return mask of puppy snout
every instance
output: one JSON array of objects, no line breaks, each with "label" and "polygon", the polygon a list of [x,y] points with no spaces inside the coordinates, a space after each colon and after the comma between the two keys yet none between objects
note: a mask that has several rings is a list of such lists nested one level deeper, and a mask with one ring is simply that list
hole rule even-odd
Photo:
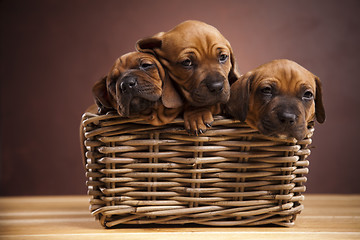
[{"label": "puppy snout", "polygon": [[217,93],[221,92],[224,88],[224,83],[225,79],[224,76],[223,76],[217,72],[213,72],[215,73],[208,74],[203,81],[206,85],[206,86],[211,93]]},{"label": "puppy snout", "polygon": [[297,118],[296,114],[291,113],[287,112],[278,112],[278,117],[279,121],[283,124],[290,125],[290,126],[295,124],[297,119]]},{"label": "puppy snout", "polygon": [[120,88],[122,92],[127,92],[136,87],[137,85],[137,79],[133,77],[125,77],[120,84]]},{"label": "puppy snout", "polygon": [[207,82],[207,84],[206,85],[210,92],[214,92],[216,93],[222,91],[224,87],[224,85],[223,81],[213,81],[211,82]]}]

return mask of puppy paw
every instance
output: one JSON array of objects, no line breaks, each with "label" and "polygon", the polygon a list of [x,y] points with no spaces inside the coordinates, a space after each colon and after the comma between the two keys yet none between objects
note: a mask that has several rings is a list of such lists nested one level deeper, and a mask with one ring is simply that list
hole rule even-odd
[{"label": "puppy paw", "polygon": [[189,109],[185,110],[184,115],[184,126],[187,131],[191,134],[197,135],[200,134],[205,133],[208,128],[210,128],[214,120],[213,117],[212,112],[207,108],[199,108],[195,109]]}]

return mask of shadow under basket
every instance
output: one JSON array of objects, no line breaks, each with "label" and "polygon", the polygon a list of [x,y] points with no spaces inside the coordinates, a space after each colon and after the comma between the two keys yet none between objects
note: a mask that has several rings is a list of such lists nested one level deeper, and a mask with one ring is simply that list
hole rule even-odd
[{"label": "shadow under basket", "polygon": [[115,115],[100,115],[85,113],[82,118],[85,140],[86,170],[88,193],[91,197],[90,202],[90,210],[104,227],[120,226],[124,224],[196,224],[216,226],[253,226],[269,224],[292,226],[297,216],[303,208],[301,202],[304,198],[302,194],[306,189],[304,185],[309,163],[306,159],[310,152],[311,137],[301,141],[279,139],[264,136],[244,123],[220,116],[216,116],[213,126],[204,134],[197,136],[190,136],[184,129],[182,120],[178,119],[164,126],[152,126],[139,119],[125,119]]}]

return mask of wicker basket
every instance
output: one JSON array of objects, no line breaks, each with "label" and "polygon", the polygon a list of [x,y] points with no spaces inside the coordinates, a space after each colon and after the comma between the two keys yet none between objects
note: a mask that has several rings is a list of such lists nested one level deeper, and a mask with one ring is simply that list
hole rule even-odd
[{"label": "wicker basket", "polygon": [[87,164],[86,169],[88,192],[91,196],[90,209],[103,226],[112,227],[121,224],[184,224],[191,223],[216,226],[249,226],[269,224],[292,226],[297,216],[303,208],[301,202],[304,198],[302,194],[305,190],[307,167],[309,163],[306,159],[310,152],[308,146],[311,142],[311,138],[298,142],[266,137],[243,123],[217,116],[212,128],[200,136],[189,136],[183,128],[183,122],[179,119],[165,126],[156,127],[145,123],[138,119],[123,119],[116,115],[97,115],[86,112],[83,117]]}]

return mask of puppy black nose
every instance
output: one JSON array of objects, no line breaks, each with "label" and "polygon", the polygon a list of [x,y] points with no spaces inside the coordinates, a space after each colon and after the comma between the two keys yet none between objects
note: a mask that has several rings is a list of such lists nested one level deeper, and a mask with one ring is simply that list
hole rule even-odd
[{"label": "puppy black nose", "polygon": [[126,77],[128,78],[124,78],[120,84],[120,89],[124,92],[126,92],[135,87],[136,87],[137,83],[137,82],[136,78],[130,77]]},{"label": "puppy black nose", "polygon": [[212,81],[214,82],[210,82],[206,83],[206,85],[210,92],[216,92],[214,93],[218,92],[222,91],[222,90],[224,86],[224,85],[223,81]]},{"label": "puppy black nose", "polygon": [[295,124],[297,117],[295,114],[287,112],[279,112],[278,114],[278,118],[280,122],[284,124],[291,125]]}]

